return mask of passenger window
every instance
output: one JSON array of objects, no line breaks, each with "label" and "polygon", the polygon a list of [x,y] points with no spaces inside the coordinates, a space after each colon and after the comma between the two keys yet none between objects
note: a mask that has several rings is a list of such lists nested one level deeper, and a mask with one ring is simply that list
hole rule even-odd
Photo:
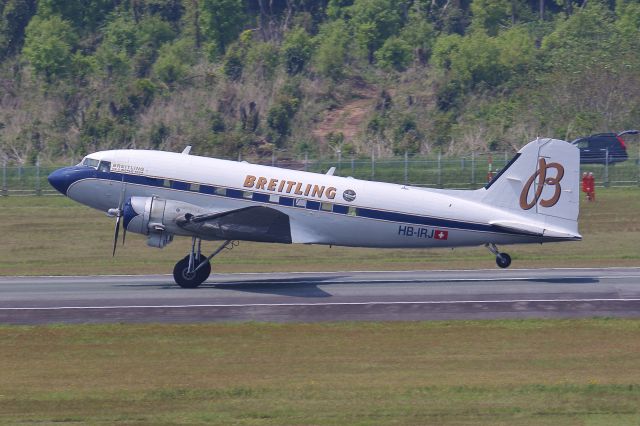
[{"label": "passenger window", "polygon": [[163,181],[163,186],[169,188],[171,187],[171,180],[166,179],[164,180]]},{"label": "passenger window", "polygon": [[216,195],[226,196],[226,188],[224,188],[216,187],[214,192],[215,192]]},{"label": "passenger window", "polygon": [[347,215],[350,216],[357,216],[357,209],[354,207],[349,207]]},{"label": "passenger window", "polygon": [[98,167],[98,170],[101,172],[108,172],[110,171],[111,163],[107,161],[101,161]]},{"label": "passenger window", "polygon": [[200,190],[200,184],[196,183],[192,183],[189,188],[191,192],[192,191],[197,192]]},{"label": "passenger window", "polygon": [[332,210],[332,205],[333,204],[324,202],[322,203],[321,204],[321,210],[331,212]]},{"label": "passenger window", "polygon": [[250,191],[244,191],[243,194],[243,198],[248,199],[252,199],[252,197],[253,193]]},{"label": "passenger window", "polygon": [[269,202],[274,203],[279,203],[280,199],[280,196],[278,195],[270,195],[269,198]]},{"label": "passenger window", "polygon": [[295,204],[298,207],[306,207],[307,203],[307,200],[305,199],[296,199]]}]

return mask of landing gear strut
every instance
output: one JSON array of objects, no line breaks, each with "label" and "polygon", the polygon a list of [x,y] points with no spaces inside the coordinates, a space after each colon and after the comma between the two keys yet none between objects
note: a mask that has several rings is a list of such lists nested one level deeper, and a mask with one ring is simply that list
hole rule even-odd
[{"label": "landing gear strut", "polygon": [[182,288],[196,288],[208,278],[211,272],[211,267],[210,260],[226,248],[232,249],[238,243],[230,240],[226,241],[208,257],[201,254],[201,239],[196,237],[192,237],[192,243],[189,255],[179,261],[175,266],[173,272],[175,282]]},{"label": "landing gear strut", "polygon": [[484,244],[490,252],[496,256],[496,264],[501,268],[508,268],[511,263],[511,257],[506,253],[501,253],[498,249],[495,244],[491,243]]}]

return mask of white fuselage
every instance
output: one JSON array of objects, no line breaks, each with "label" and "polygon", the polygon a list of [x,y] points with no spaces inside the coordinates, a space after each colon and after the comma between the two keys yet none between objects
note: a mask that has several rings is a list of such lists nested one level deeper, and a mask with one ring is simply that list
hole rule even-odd
[{"label": "white fuselage", "polygon": [[492,222],[523,222],[523,217],[512,210],[507,210],[481,202],[485,189],[473,190],[439,190],[368,181],[189,155],[156,151],[132,150],[116,150],[93,153],[91,158],[112,163],[110,170],[72,182],[67,189],[67,195],[74,200],[103,211],[117,207],[120,201],[134,196],[149,197],[153,196],[189,203],[215,213],[257,205],[261,205],[276,209],[290,217],[292,243],[371,247],[404,247],[409,248],[466,246],[484,244],[539,243],[559,240],[493,227]]}]

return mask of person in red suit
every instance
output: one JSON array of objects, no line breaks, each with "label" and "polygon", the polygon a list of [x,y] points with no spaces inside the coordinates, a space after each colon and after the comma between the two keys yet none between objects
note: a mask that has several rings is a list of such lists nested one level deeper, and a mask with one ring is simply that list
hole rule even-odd
[{"label": "person in red suit", "polygon": [[587,196],[590,201],[595,201],[595,179],[592,172],[589,172],[587,178],[587,187],[588,191],[587,192]]},{"label": "person in red suit", "polygon": [[589,200],[588,183],[588,173],[586,172],[584,172],[582,176],[581,185],[582,183],[582,192],[584,192],[587,197],[588,201]]}]

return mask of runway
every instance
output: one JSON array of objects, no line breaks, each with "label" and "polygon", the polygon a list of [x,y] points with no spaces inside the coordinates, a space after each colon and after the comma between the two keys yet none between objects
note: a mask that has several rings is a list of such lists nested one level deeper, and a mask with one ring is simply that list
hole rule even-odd
[{"label": "runway", "polygon": [[9,324],[136,322],[177,322],[245,321],[304,322],[358,320],[378,321],[519,318],[567,318],[603,316],[622,317],[640,317],[640,268],[606,268],[602,269],[539,269],[377,272],[288,273],[242,274],[214,274],[198,289],[189,290],[176,287],[170,275],[134,276],[43,277],[0,277],[0,323]]}]

